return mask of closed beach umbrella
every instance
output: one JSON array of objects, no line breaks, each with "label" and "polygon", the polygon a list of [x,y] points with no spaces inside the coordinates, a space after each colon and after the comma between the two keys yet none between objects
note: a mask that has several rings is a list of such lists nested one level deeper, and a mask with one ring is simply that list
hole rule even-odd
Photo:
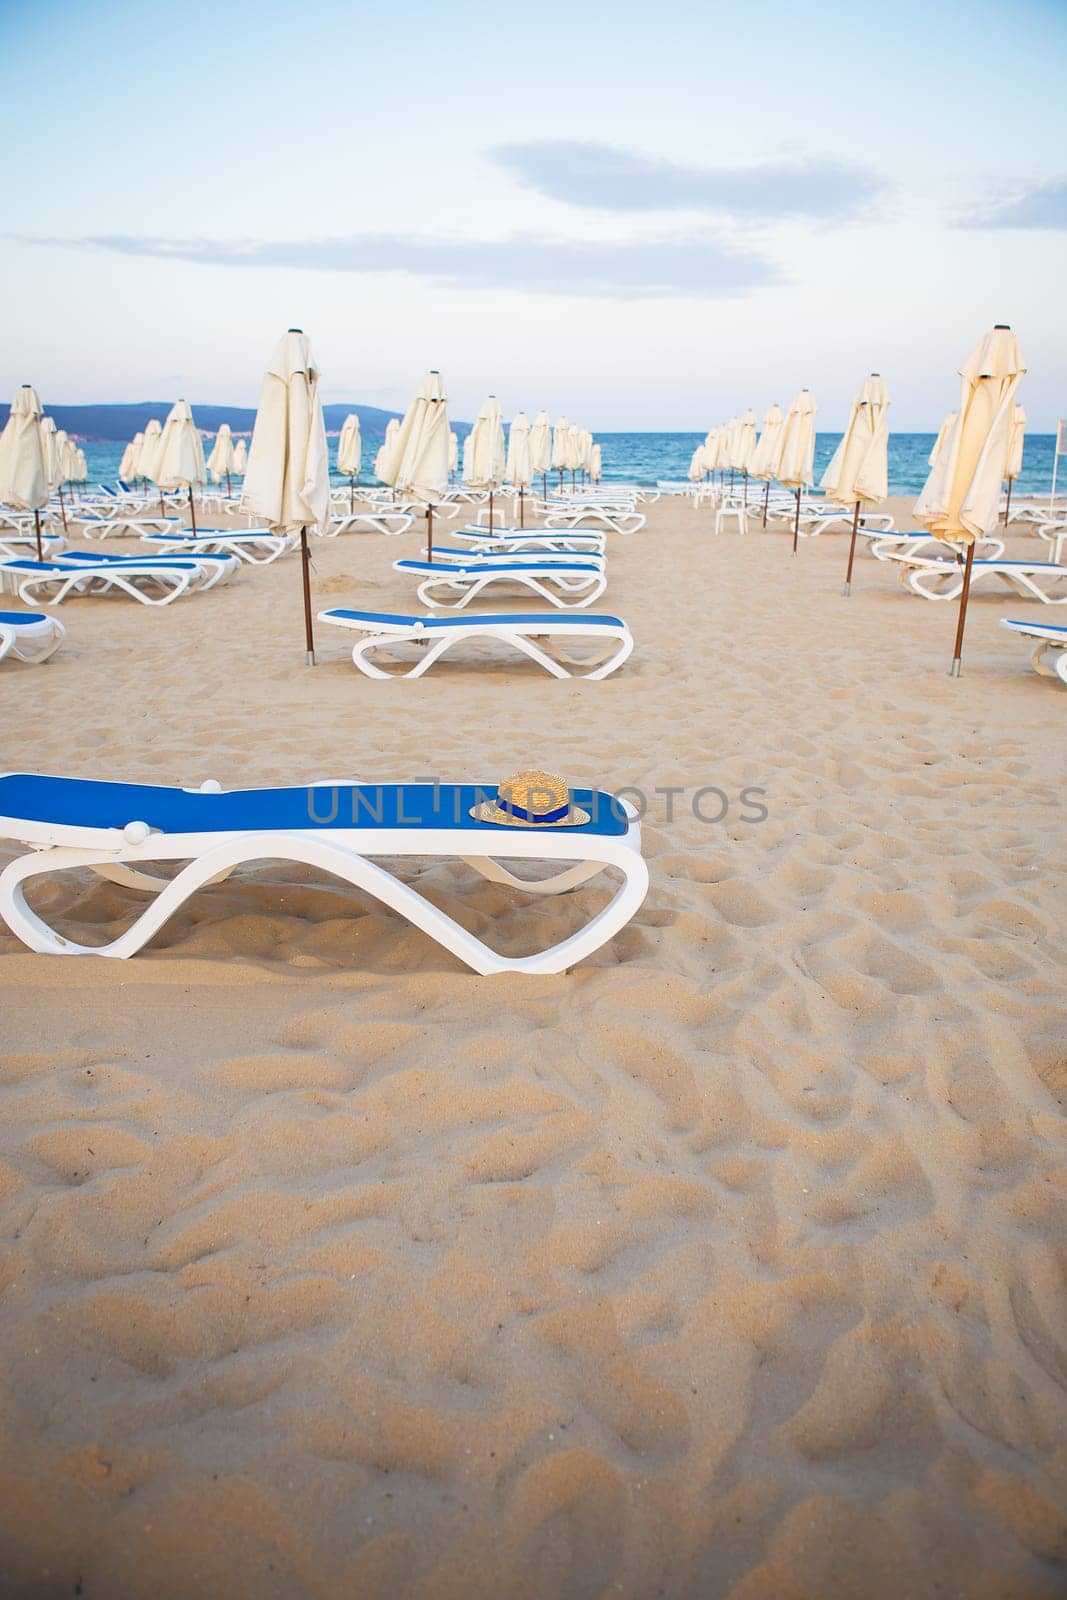
[{"label": "closed beach umbrella", "polygon": [[242,437],[237,440],[234,450],[231,470],[234,476],[244,476],[247,468],[247,441]]},{"label": "closed beach umbrella", "polygon": [[479,410],[469,440],[469,449],[465,458],[465,480],[471,488],[489,491],[489,532],[493,531],[494,492],[504,481],[506,462],[504,433],[501,409],[495,396],[490,396]]},{"label": "closed beach umbrella", "polygon": [[310,554],[307,538],[308,525],[326,526],[330,499],[328,450],[319,387],[320,375],[307,337],[300,329],[289,329],[275,348],[263,379],[241,501],[253,516],[262,517],[273,530],[300,533],[307,663],[315,665],[310,585]]},{"label": "closed beach umbrella", "polygon": [[42,558],[40,511],[48,507],[51,489],[47,473],[41,427],[41,405],[35,390],[30,385],[23,385],[15,392],[8,420],[0,437],[0,502],[18,510],[34,511],[38,560]]},{"label": "closed beach umbrella", "polygon": [[218,429],[213,448],[207,462],[207,468],[215,483],[220,483],[224,476],[227,480],[228,493],[231,487],[230,480],[233,455],[233,445],[231,429],[228,423],[223,422]]},{"label": "closed beach umbrella", "polygon": [[572,491],[575,486],[575,475],[582,465],[582,432],[577,425],[572,424],[568,429],[565,438],[565,468],[571,472],[572,478]]},{"label": "closed beach umbrella", "polygon": [[353,413],[347,416],[342,426],[338,447],[337,468],[338,472],[350,478],[350,511],[354,510],[354,485],[361,469],[362,459],[362,444],[360,422],[357,414]]},{"label": "closed beach umbrella", "polygon": [[87,481],[88,473],[86,459],[84,451],[80,447],[75,450],[76,469],[72,476],[74,481],[78,483],[83,483]]},{"label": "closed beach umbrella", "polygon": [[55,488],[58,482],[57,439],[57,429],[54,419],[48,416],[42,416],[39,425],[41,434],[42,450],[46,474],[51,488]]},{"label": "closed beach umbrella", "polygon": [[747,492],[751,458],[757,442],[757,424],[754,410],[749,409],[744,412],[739,420],[734,443],[734,460],[737,470],[742,473],[744,480],[744,505],[747,512]]},{"label": "closed beach umbrella", "polygon": [[142,444],[135,473],[146,480],[155,481],[155,471],[162,434],[162,425],[158,419],[153,418],[147,422],[142,439]]},{"label": "closed beach umbrella", "polygon": [[166,420],[161,436],[155,468],[155,480],[161,491],[174,490],[183,488],[187,490],[193,531],[196,531],[193,489],[206,481],[206,470],[201,439],[188,403],[180,399],[174,405]]},{"label": "closed beach umbrella", "polygon": [[998,325],[981,339],[961,369],[961,399],[956,421],[948,432],[915,508],[915,518],[935,536],[967,547],[951,676],[959,676],[975,539],[989,534],[998,522],[1001,484],[1005,478],[1014,420],[1015,394],[1026,368],[1017,340],[1007,325]]},{"label": "closed beach umbrella", "polygon": [[763,426],[751,455],[749,465],[749,476],[765,482],[762,522],[763,528],[767,526],[770,484],[774,477],[783,426],[783,419],[779,404],[773,404],[764,416]]},{"label": "closed beach umbrella", "polygon": [[450,431],[449,438],[449,473],[450,479],[457,472],[459,465],[459,443],[457,434],[453,431]]},{"label": "closed beach umbrella", "polygon": [[529,443],[530,437],[530,424],[525,413],[521,412],[516,415],[509,430],[506,471],[507,480],[519,490],[520,508],[520,527],[524,527],[524,504],[525,492],[532,480]]},{"label": "closed beach umbrella", "polygon": [[119,468],[119,480],[130,481],[138,474],[138,465],[144,438],[143,432],[138,431],[124,449]]},{"label": "closed beach umbrella", "polygon": [[423,501],[427,509],[428,560],[433,561],[433,504],[444,496],[448,484],[449,430],[446,393],[439,371],[433,370],[427,374],[400,425],[378,474],[402,494]]},{"label": "closed beach umbrella", "polygon": [[387,460],[400,428],[400,418],[392,417],[387,422],[384,440],[376,455],[374,465],[374,475],[383,482],[387,481],[381,467]]},{"label": "closed beach umbrella", "polygon": [[707,473],[705,447],[701,443],[692,454],[687,476],[693,482],[699,482]]},{"label": "closed beach umbrella", "polygon": [[570,427],[569,421],[564,415],[557,419],[553,435],[551,458],[551,466],[554,470],[558,470],[560,475],[560,488],[562,492],[567,455],[567,443]]},{"label": "closed beach umbrella", "polygon": [[948,435],[956,423],[958,414],[954,411],[949,413],[944,420],[939,431],[933,447],[928,458],[928,466],[933,467],[936,463]]},{"label": "closed beach umbrella", "polygon": [[594,442],[591,453],[589,471],[590,478],[595,483],[600,483],[602,475],[602,448],[600,444]]},{"label": "closed beach umbrella", "polygon": [[796,494],[796,508],[792,554],[797,555],[798,546],[800,501],[803,489],[812,485],[815,438],[815,402],[809,390],[803,389],[794,400],[783,423],[775,475],[783,487],[794,489]]},{"label": "closed beach umbrella", "polygon": [[75,464],[72,445],[65,430],[57,430],[54,435],[54,456],[55,460],[54,475],[50,478],[58,493],[64,530],[67,530],[67,517],[63,491],[64,485],[70,479],[71,469]]},{"label": "closed beach umbrella", "polygon": [[530,429],[529,446],[531,473],[542,476],[543,493],[547,495],[547,472],[551,466],[552,448],[552,430],[549,413],[543,409],[535,419]]},{"label": "closed beach umbrella", "polygon": [[1007,486],[1007,498],[1004,519],[1005,527],[1010,521],[1010,509],[1013,484],[1021,473],[1027,416],[1022,406],[1015,404],[1014,409],[1006,472]]},{"label": "closed beach umbrella", "polygon": [[838,505],[853,505],[853,519],[844,595],[850,594],[858,520],[861,506],[874,504],[885,498],[888,491],[888,391],[880,374],[871,373],[853,402],[844,434],[821,479],[821,487],[828,498]]}]

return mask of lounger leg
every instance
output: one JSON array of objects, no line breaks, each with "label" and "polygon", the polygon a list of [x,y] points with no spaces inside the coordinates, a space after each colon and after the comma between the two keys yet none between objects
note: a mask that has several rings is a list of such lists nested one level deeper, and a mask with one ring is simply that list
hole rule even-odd
[{"label": "lounger leg", "polygon": [[603,871],[605,863],[598,861],[580,861],[564,871],[543,879],[529,880],[516,876],[491,857],[464,857],[462,861],[487,880],[537,895],[554,895],[567,892],[583,884]]},{"label": "lounger leg", "polygon": [[544,952],[523,958],[503,958],[407,885],[357,852],[315,834],[238,834],[187,864],[122,936],[98,948],[82,946],[57,935],[26,903],[23,885],[34,878],[70,868],[110,864],[98,851],[63,847],[33,852],[12,862],[0,875],[0,914],[14,933],[31,949],[48,954],[82,954],[126,958],[136,953],[190,896],[221,873],[245,862],[278,859],[301,862],[336,876],[375,897],[436,940],[482,976],[500,972],[553,973],[565,970],[609,940],[632,916],[647,893],[648,871],[642,855],[624,843],[596,868],[613,864],[623,873],[623,883],[608,904],[582,930]]}]

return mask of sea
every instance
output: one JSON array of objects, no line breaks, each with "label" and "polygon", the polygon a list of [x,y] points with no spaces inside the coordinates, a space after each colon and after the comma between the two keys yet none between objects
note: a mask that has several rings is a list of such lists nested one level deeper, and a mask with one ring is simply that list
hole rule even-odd
[{"label": "sea", "polygon": [[[698,433],[657,433],[635,432],[597,434],[602,449],[603,481],[626,482],[649,486],[660,480],[686,480],[692,454],[705,435]],[[888,453],[889,494],[913,497],[921,491],[929,470],[928,459],[936,438],[932,433],[892,433]],[[1028,434],[1025,439],[1021,475],[1014,489],[1015,496],[1036,496],[1050,492],[1055,444],[1054,434]],[[126,441],[86,441],[84,445],[90,482],[114,483]],[[840,433],[817,434],[814,475],[816,484],[841,439]],[[383,438],[367,431],[363,437],[365,469],[359,480],[367,485],[376,483],[371,467]],[[335,472],[337,437],[328,438],[333,480],[338,483],[348,482]],[[1067,481],[1067,468],[1061,475]]]}]

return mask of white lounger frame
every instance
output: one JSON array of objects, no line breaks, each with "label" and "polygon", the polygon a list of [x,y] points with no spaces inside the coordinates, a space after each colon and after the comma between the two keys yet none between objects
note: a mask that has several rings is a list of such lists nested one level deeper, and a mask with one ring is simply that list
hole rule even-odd
[{"label": "white lounger frame", "polygon": [[383,508],[356,512],[347,512],[332,515],[327,525],[317,530],[321,537],[332,537],[361,530],[374,532],[390,537],[402,535],[411,527],[415,519],[410,511],[390,511]]},{"label": "white lounger frame", "polygon": [[298,539],[296,534],[273,533],[268,529],[249,530],[222,530],[193,534],[190,530],[184,534],[145,534],[141,542],[158,550],[160,554],[169,553],[175,556],[189,555],[195,559],[198,554],[235,556],[240,561],[255,565],[269,564],[297,547]]},{"label": "white lounger frame", "polygon": [[48,660],[60,647],[66,636],[65,628],[58,618],[29,613],[25,620],[11,621],[9,613],[7,620],[0,615],[0,661],[9,655],[22,662],[39,664]]},{"label": "white lounger frame", "polygon": [[1000,619],[1000,626],[1008,631],[1035,641],[1031,654],[1031,666],[1039,675],[1058,679],[1067,686],[1067,630],[1050,628],[1038,623],[1030,623],[1007,619]]},{"label": "white lounger frame", "polygon": [[[1052,588],[1067,583],[1067,567],[1047,562],[1006,561],[1001,560],[989,562],[975,560],[972,566],[971,589],[988,580],[996,579],[1022,597],[1048,604],[1067,604],[1067,586],[1062,594],[1051,594],[1041,587],[1038,579],[1044,579]],[[961,594],[964,568],[958,562],[926,558],[899,553],[887,555],[885,559],[901,565],[900,579],[904,587],[925,598],[933,600],[953,600]]]},{"label": "white lounger frame", "polygon": [[[471,639],[501,641],[527,656],[556,678],[580,677],[600,681],[616,670],[633,652],[633,638],[626,624],[593,623],[591,619],[547,616],[532,622],[517,616],[514,623],[498,618],[491,622],[477,616],[444,628],[427,628],[418,621],[409,624],[401,618],[392,623],[347,617],[334,610],[319,612],[319,620],[366,634],[352,648],[353,664],[368,677],[379,679],[420,677],[455,645]],[[379,651],[410,643],[423,647],[423,653],[403,671],[385,671],[370,658]],[[579,641],[602,646],[593,653],[571,654],[566,643]]]},{"label": "white lounger frame", "polygon": [[[28,574],[0,563],[0,587],[13,587],[25,604],[59,605],[71,595],[98,596],[116,591],[149,606],[168,605],[186,593],[210,588],[230,575],[224,566],[200,563],[193,559],[153,559],[147,556],[143,562],[131,561],[120,564],[57,562],[51,571]],[[240,563],[230,558],[233,569]]]},{"label": "white lounger frame", "polygon": [[432,565],[435,570],[431,572],[401,563],[393,563],[396,570],[419,576],[418,600],[429,608],[464,609],[488,587],[512,584],[527,589],[554,607],[565,609],[587,607],[602,595],[606,587],[606,574],[602,567],[594,572],[573,567],[545,565],[518,570],[488,563],[484,566],[458,567],[435,562],[421,564],[422,569]]},{"label": "white lounger frame", "polygon": [[[101,829],[0,818],[0,839],[16,839],[29,849],[0,872],[0,915],[19,939],[35,952],[53,955],[93,955],[124,959],[136,954],[198,889],[227,878],[240,864],[270,860],[298,862],[345,880],[403,916],[482,976],[500,973],[551,974],[567,970],[611,939],[634,915],[647,894],[648,871],[640,849],[640,823],[632,806],[623,801],[630,824],[625,835],[608,836],[562,828],[501,828],[498,842],[485,831],[444,826],[415,829],[360,828],[175,834],[154,833],[137,843],[138,826],[134,820],[124,829]],[[371,858],[459,858],[489,881],[536,895],[554,895],[578,888],[610,865],[622,873],[623,881],[610,901],[581,929],[540,954],[517,958],[503,957]],[[83,946],[58,934],[25,902],[24,885],[38,878],[73,868],[88,868],[122,886],[153,892],[155,898],[128,930],[102,947]],[[568,863],[547,878],[531,881],[514,875],[497,858]],[[165,860],[189,863],[168,881],[139,869]],[[471,853],[493,847],[493,856]]]}]

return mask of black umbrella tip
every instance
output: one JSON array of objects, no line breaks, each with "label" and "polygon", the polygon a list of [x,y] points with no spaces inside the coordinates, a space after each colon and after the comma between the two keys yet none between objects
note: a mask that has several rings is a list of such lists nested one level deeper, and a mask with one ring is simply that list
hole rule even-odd
[{"label": "black umbrella tip", "polygon": [[287,333],[301,334],[303,333],[303,329],[296,327],[291,327],[287,329]]},{"label": "black umbrella tip", "polygon": [[1006,324],[994,324],[994,331],[1010,331],[1010,325]]}]

